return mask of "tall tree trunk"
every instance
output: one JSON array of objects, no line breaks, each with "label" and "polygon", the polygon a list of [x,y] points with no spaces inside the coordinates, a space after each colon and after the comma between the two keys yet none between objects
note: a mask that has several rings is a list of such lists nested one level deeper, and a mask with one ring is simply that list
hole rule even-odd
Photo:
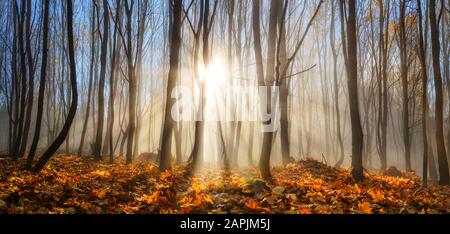
[{"label": "tall tree trunk", "polygon": [[94,74],[94,63],[95,59],[96,49],[95,24],[96,12],[93,6],[92,10],[91,27],[91,58],[89,72],[88,92],[87,96],[86,111],[81,134],[80,139],[79,147],[78,148],[78,154],[80,157],[83,153],[84,142],[90,115],[91,99],[93,86]]},{"label": "tall tree trunk", "polygon": [[18,125],[16,133],[17,133],[15,140],[14,138],[13,153],[13,159],[17,159],[19,156],[21,148],[21,144],[23,136],[23,131],[25,114],[27,82],[26,83],[27,76],[26,59],[26,55],[24,43],[24,29],[25,13],[26,5],[25,0],[21,0],[21,6],[20,15],[19,13],[18,4],[15,0],[15,7],[16,15],[18,19],[18,33],[17,37],[18,37],[20,60],[20,82],[21,82],[19,90],[20,96],[17,108],[20,108],[19,112],[18,119],[16,119]]},{"label": "tall tree trunk", "polygon": [[[356,20],[356,0],[348,0],[348,9],[346,26],[347,32],[346,39],[343,38],[343,43],[347,43],[347,47],[343,47],[345,56],[347,58],[345,63],[347,68],[348,87],[351,123],[352,141],[352,169],[351,173],[354,179],[359,180],[364,179],[362,161],[363,135],[360,118],[358,93],[357,68],[357,43]],[[344,21],[344,12],[347,11],[343,0],[340,0],[341,21]]]},{"label": "tall tree trunk", "polygon": [[[447,9],[447,12],[443,12],[439,14],[441,14],[441,31],[442,29],[441,37],[442,43],[441,41],[442,47],[442,58],[449,58],[450,49],[449,42],[450,44],[449,39],[450,33],[448,28],[450,27],[449,19],[449,15],[450,13]],[[442,65],[443,69],[443,79],[446,83],[448,103],[448,115],[449,117],[447,121],[449,128],[448,126],[447,133],[447,143],[446,141],[447,150],[450,150],[450,63],[449,59],[443,59]],[[447,160],[450,160],[450,154],[447,154]],[[441,11],[443,11],[444,6],[441,6]]]},{"label": "tall tree trunk", "polygon": [[256,64],[257,82],[259,86],[264,86],[265,84],[263,62],[261,45],[260,26],[260,4],[259,0],[253,0],[252,3],[252,24],[254,40],[254,49]]},{"label": "tall tree trunk", "polygon": [[[202,80],[200,89],[199,100],[199,113],[201,113],[201,120],[197,121],[196,124],[195,140],[193,149],[192,154],[193,159],[192,164],[194,168],[201,164],[203,159],[202,158],[204,153],[203,146],[203,137],[205,129],[205,122],[204,118],[205,114],[206,100],[205,94],[206,88],[206,82]],[[201,12],[202,16],[200,21],[204,24],[202,26],[203,33],[202,37],[203,45],[202,53],[204,67],[208,68],[210,62],[209,55],[210,51],[209,50],[210,25],[212,25],[212,18],[210,23],[209,17],[210,7],[209,0],[206,0],[201,2]],[[221,131],[220,124],[218,124],[218,130]]]},{"label": "tall tree trunk", "polygon": [[133,148],[135,128],[136,108],[136,88],[135,71],[135,67],[133,63],[132,36],[132,15],[134,4],[134,0],[132,0],[130,5],[127,1],[125,2],[127,19],[126,25],[127,39],[127,59],[128,71],[129,93],[129,104],[128,109],[129,107],[128,120],[127,138],[126,157],[126,163],[131,165],[133,157]]},{"label": "tall tree trunk", "polygon": [[170,98],[170,94],[175,87],[177,79],[178,72],[179,54],[179,50],[181,45],[180,40],[181,22],[182,0],[174,0],[173,11],[173,23],[171,39],[172,39],[170,49],[170,65],[168,77],[167,90],[167,97],[165,110],[164,125],[162,137],[162,147],[160,165],[160,171],[171,170],[171,154],[170,154],[172,146],[171,134],[173,133],[175,124],[172,118],[171,114],[172,108],[175,103],[174,99]]},{"label": "tall tree trunk", "polygon": [[338,161],[335,166],[339,168],[342,164],[344,159],[344,148],[341,130],[340,110],[339,105],[339,95],[337,71],[337,53],[335,45],[335,22],[334,24],[335,18],[335,1],[332,1],[332,6],[330,31],[330,44],[332,53],[333,61],[333,74],[334,90],[333,90],[336,115],[336,133],[340,151],[339,152],[339,157]]},{"label": "tall tree trunk", "polygon": [[[267,94],[266,107],[267,113],[271,113],[273,111],[271,103],[272,99],[272,92],[271,88],[275,81],[275,61],[276,55],[277,25],[278,15],[279,11],[279,7],[281,7],[281,2],[277,0],[271,0],[270,9],[269,19],[268,40],[267,44],[268,48],[267,56],[265,85],[268,90]],[[259,163],[261,175],[264,179],[271,179],[270,166],[270,158],[272,149],[273,139],[274,130],[270,130],[263,133],[263,140],[260,159],[260,163]],[[275,124],[273,119],[269,119],[268,121],[263,121],[263,124],[266,125]]]},{"label": "tall tree trunk", "polygon": [[434,76],[435,90],[436,99],[435,103],[436,131],[436,137],[438,158],[439,172],[439,184],[446,185],[450,183],[449,178],[449,170],[445,146],[443,130],[443,93],[441,72],[440,63],[440,55],[439,32],[438,23],[436,17],[436,12],[435,8],[436,2],[435,0],[430,0],[430,8],[429,15],[430,19],[431,37],[432,56]]},{"label": "tall tree trunk", "polygon": [[[234,9],[235,1],[231,0],[228,3],[228,8],[227,12],[228,16],[227,39],[227,63],[228,70],[227,72],[228,78],[232,83],[233,79],[232,77],[233,63],[232,47],[233,25]],[[233,165],[237,164],[236,160],[237,156],[237,151],[235,143],[234,139],[237,137],[237,132],[236,125],[241,123],[236,120],[236,116],[233,116],[234,119],[227,124],[230,131],[227,142],[228,146],[224,151],[225,152],[224,159],[224,164],[228,166],[230,162],[230,160]],[[234,100],[228,105],[232,106],[236,106],[236,103],[233,103]],[[236,44],[237,50],[241,49],[237,46],[240,45],[238,41],[236,41],[237,45]],[[241,56],[238,53],[237,56]],[[227,152],[232,152],[231,154]],[[231,159],[227,157],[231,157]]]},{"label": "tall tree trunk", "polygon": [[[437,181],[438,177],[438,174],[435,160],[433,148],[432,129],[430,118],[430,114],[428,114],[427,116],[426,114],[426,121],[430,124],[428,124],[426,129],[428,138],[427,140],[428,150],[428,161],[427,159],[428,166],[429,176],[431,180],[436,181]],[[424,24],[425,26],[424,31],[422,35],[428,35],[429,21],[428,13],[429,11],[429,7],[426,7],[425,12],[425,20]],[[426,55],[426,51],[427,47],[424,45],[428,45],[428,37],[426,37],[422,36],[423,40],[424,50],[425,54],[423,55]],[[430,66],[426,63],[425,64],[426,66]],[[427,76],[427,81],[428,79],[428,74]],[[427,6],[427,4],[424,5]],[[428,112],[429,113],[429,109]]]},{"label": "tall tree trunk", "polygon": [[408,106],[409,108],[408,85],[408,75],[407,46],[406,42],[405,19],[405,12],[406,4],[405,0],[400,2],[399,22],[399,26],[400,32],[399,31],[400,65],[402,89],[402,104],[403,108],[402,112],[403,122],[403,141],[405,149],[405,166],[407,171],[411,171],[411,147],[410,143],[409,120],[409,113]]},{"label": "tall tree trunk", "polygon": [[142,90],[142,67],[143,49],[144,43],[145,29],[147,18],[148,1],[143,1],[138,3],[138,9],[139,15],[137,16],[139,24],[138,25],[137,42],[136,49],[135,76],[137,89],[136,110],[136,126],[134,139],[133,152],[133,159],[138,152],[139,146],[140,135],[142,122],[141,103],[141,99],[140,98]]},{"label": "tall tree trunk", "polygon": [[[379,154],[381,165],[381,171],[386,170],[387,166],[387,133],[388,111],[388,97],[387,74],[387,60],[388,46],[389,30],[384,31],[385,23],[390,21],[384,19],[389,19],[389,11],[384,12],[383,3],[382,1],[379,1],[380,20],[379,21],[379,41],[380,39],[379,50],[379,78],[378,88],[379,96],[379,104],[377,137],[377,141],[379,150]],[[389,1],[387,6],[389,8]]]},{"label": "tall tree trunk", "polygon": [[47,62],[48,48],[48,42],[49,20],[49,4],[50,0],[44,0],[44,9],[43,28],[42,51],[42,59],[40,75],[39,91],[38,98],[38,102],[36,118],[35,126],[34,135],[30,149],[27,159],[26,165],[26,169],[31,169],[32,164],[37,147],[39,142],[42,120],[43,112],[44,96],[46,81]]},{"label": "tall tree trunk", "polygon": [[[194,35],[193,61],[194,69],[194,74],[195,78],[199,78],[199,71],[198,67],[199,63],[200,39],[200,34],[202,30],[203,20],[203,14],[204,2],[200,0],[200,12],[199,19],[197,23],[197,30],[193,31]],[[191,153],[188,160],[191,164],[195,166],[199,161],[200,151],[201,145],[200,147],[203,132],[203,128],[201,120],[196,119],[194,127],[194,141]],[[197,116],[203,116],[203,84],[200,84],[199,97],[199,108],[197,112]]]},{"label": "tall tree trunk", "polygon": [[[12,40],[11,62],[10,67],[11,65],[11,86],[10,109],[9,134],[8,151],[13,158],[14,154],[14,149],[15,149],[14,145],[17,131],[18,107],[18,90],[17,61],[17,38],[18,37],[14,36]],[[13,35],[18,35],[17,34],[17,19],[16,15],[15,6],[13,3],[11,8],[13,20]]]},{"label": "tall tree trunk", "polygon": [[[258,86],[265,86],[265,81],[263,69],[263,64],[261,44],[260,25],[260,4],[259,0],[253,0],[252,9],[252,23],[254,39],[254,48],[256,63],[256,69],[258,80]],[[263,133],[262,149],[261,150],[259,166],[261,175],[264,179],[271,179],[270,166],[270,153],[272,141],[271,136],[273,135],[266,132]],[[260,93],[260,98],[261,110],[265,109],[264,108],[262,99],[264,94]]]},{"label": "tall tree trunk", "polygon": [[66,120],[62,129],[55,140],[41,157],[32,169],[33,172],[39,172],[58,149],[65,139],[69,131],[76,113],[78,100],[77,86],[76,69],[75,53],[74,49],[73,28],[73,11],[72,0],[68,0],[66,5],[67,9],[67,34],[69,51],[70,69],[71,97],[72,99],[69,111]]},{"label": "tall tree trunk", "polygon": [[101,152],[102,148],[103,133],[104,123],[104,91],[106,71],[106,63],[108,50],[107,49],[108,45],[109,31],[109,19],[108,0],[103,0],[103,31],[101,49],[101,63],[99,83],[98,98],[98,123],[97,127],[94,153],[94,159],[99,162],[102,158]]},{"label": "tall tree trunk", "polygon": [[288,5],[288,1],[285,1],[284,8],[280,7],[278,9],[278,21],[279,33],[278,46],[277,61],[276,72],[277,76],[276,78],[280,83],[280,110],[281,114],[280,119],[280,135],[282,158],[282,163],[287,164],[293,161],[290,155],[289,128],[289,112],[288,105],[289,85],[289,81],[285,79],[286,74],[282,71],[280,75],[280,70],[283,71],[287,69],[288,64],[287,60],[286,30],[285,21],[286,13]]},{"label": "tall tree trunk", "polygon": [[421,0],[417,0],[417,4],[418,8],[417,10],[418,16],[418,32],[419,40],[418,45],[420,64],[421,68],[422,82],[422,125],[423,151],[423,186],[425,187],[427,186],[428,178],[428,160],[429,155],[428,154],[431,150],[431,145],[429,145],[429,137],[428,132],[429,124],[428,117],[429,113],[428,100],[428,81],[426,61],[426,53],[424,44],[422,24],[422,17]]},{"label": "tall tree trunk", "polygon": [[[108,121],[107,126],[108,128],[106,138],[108,139],[109,151],[109,159],[110,163],[114,163],[114,149],[113,138],[114,116],[114,102],[116,90],[117,84],[116,86],[117,81],[116,76],[116,64],[120,58],[120,53],[117,53],[117,33],[118,27],[114,27],[112,52],[111,59],[111,66],[110,75],[109,88],[108,113]],[[121,18],[120,8],[121,4],[120,5],[121,0],[116,0],[116,11],[115,22],[119,23]]]},{"label": "tall tree trunk", "polygon": [[21,157],[24,155],[26,148],[28,140],[28,135],[30,126],[32,110],[34,98],[34,69],[33,56],[31,48],[31,4],[31,0],[27,0],[26,22],[25,29],[26,31],[25,36],[26,50],[28,69],[29,82],[28,83],[28,89],[27,106],[25,118],[24,127],[19,154],[18,156]]}]

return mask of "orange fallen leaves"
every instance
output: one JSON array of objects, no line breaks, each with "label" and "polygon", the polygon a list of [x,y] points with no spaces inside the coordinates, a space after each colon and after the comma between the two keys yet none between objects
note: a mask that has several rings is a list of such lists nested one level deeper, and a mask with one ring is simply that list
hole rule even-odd
[{"label": "orange fallen leaves", "polygon": [[366,201],[358,205],[360,212],[364,214],[372,214],[372,210],[371,205],[369,202]]},{"label": "orange fallen leaves", "polygon": [[10,160],[0,160],[0,213],[94,213],[122,213],[126,214],[143,213],[159,213],[163,214],[182,213],[278,213],[303,214],[328,213],[361,213],[365,214],[394,213],[450,213],[450,188],[431,184],[426,190],[420,186],[420,178],[412,176],[403,178],[386,176],[370,173],[363,182],[357,183],[352,179],[348,171],[329,167],[311,159],[289,164],[285,166],[275,166],[272,170],[274,180],[270,183],[259,179],[258,171],[253,168],[225,171],[221,168],[206,168],[199,172],[192,174],[187,166],[175,166],[173,170],[160,173],[156,164],[145,162],[138,162],[133,165],[100,163],[95,163],[91,160],[73,156],[57,156],[38,174],[20,171],[21,165]]},{"label": "orange fallen leaves", "polygon": [[300,210],[300,214],[312,214],[312,212],[310,208],[308,207],[301,207]]},{"label": "orange fallen leaves", "polygon": [[372,198],[375,202],[383,201],[385,197],[383,193],[380,191],[376,189],[369,189],[367,192]]},{"label": "orange fallen leaves", "polygon": [[98,197],[100,199],[104,199],[108,191],[105,189],[95,189],[92,191],[94,195]]},{"label": "orange fallen leaves", "polygon": [[259,203],[253,200],[248,200],[250,201],[245,202],[245,206],[248,208],[252,210],[259,210],[260,208]]},{"label": "orange fallen leaves", "polygon": [[165,171],[160,174],[160,179],[164,181],[168,179],[167,178],[171,175],[170,171]]},{"label": "orange fallen leaves", "polygon": [[154,194],[148,195],[144,194],[142,197],[135,199],[142,202],[148,205],[150,205],[158,201],[159,195],[160,195],[160,191],[157,191],[153,193]]},{"label": "orange fallen leaves", "polygon": [[212,205],[214,205],[214,203],[210,195],[207,194],[207,196],[206,194],[204,198],[205,202],[206,202]]},{"label": "orange fallen leaves", "polygon": [[107,171],[99,170],[95,170],[95,171],[91,173],[94,175],[95,175],[106,178],[110,176],[110,173]]}]

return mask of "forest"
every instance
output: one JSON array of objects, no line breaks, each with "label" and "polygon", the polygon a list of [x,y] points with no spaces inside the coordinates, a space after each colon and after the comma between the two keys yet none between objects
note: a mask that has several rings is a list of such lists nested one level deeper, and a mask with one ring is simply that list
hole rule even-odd
[{"label": "forest", "polygon": [[435,214],[450,213],[450,2],[442,0],[106,0],[0,0],[0,164],[0,214],[190,214],[194,213],[231,214]]}]

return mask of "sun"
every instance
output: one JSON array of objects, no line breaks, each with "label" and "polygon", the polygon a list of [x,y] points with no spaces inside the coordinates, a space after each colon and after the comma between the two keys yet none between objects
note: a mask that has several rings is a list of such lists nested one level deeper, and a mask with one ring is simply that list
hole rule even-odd
[{"label": "sun", "polygon": [[213,60],[209,66],[205,68],[206,67],[202,64],[199,65],[199,71],[200,79],[204,82],[206,82],[207,87],[216,87],[225,83],[227,74],[223,60],[219,57],[218,57],[213,59]]}]

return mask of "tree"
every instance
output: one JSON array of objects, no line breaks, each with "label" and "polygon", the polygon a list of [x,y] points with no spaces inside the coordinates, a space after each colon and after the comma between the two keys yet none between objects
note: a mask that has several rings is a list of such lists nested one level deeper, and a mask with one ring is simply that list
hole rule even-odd
[{"label": "tree", "polygon": [[96,12],[93,6],[92,10],[91,27],[91,40],[90,55],[91,61],[90,59],[88,90],[86,108],[85,117],[83,122],[82,133],[81,131],[80,141],[78,149],[78,155],[81,156],[83,152],[84,142],[88,124],[90,115],[91,103],[91,99],[93,86],[94,74],[94,67],[96,52],[96,36],[95,31],[96,33],[95,25]]},{"label": "tree", "polygon": [[101,48],[101,63],[99,84],[98,99],[98,122],[96,136],[95,144],[94,155],[95,160],[101,160],[101,154],[103,134],[104,116],[104,91],[106,71],[106,61],[108,50],[107,50],[109,34],[109,21],[108,0],[103,0],[103,33],[101,41],[102,41]]},{"label": "tree", "polygon": [[141,101],[140,97],[142,92],[142,61],[143,55],[144,39],[146,27],[148,5],[148,1],[138,1],[138,13],[137,17],[139,22],[137,30],[138,32],[136,36],[137,40],[136,41],[135,69],[135,73],[136,85],[137,89],[136,92],[136,115],[135,120],[136,124],[135,129],[133,151],[132,149],[133,154],[133,158],[135,157],[138,151],[139,142],[140,138],[142,114],[141,105]]},{"label": "tree", "polygon": [[43,30],[42,49],[42,61],[41,66],[39,87],[38,102],[34,134],[31,147],[28,155],[26,165],[26,169],[31,169],[34,157],[39,141],[42,122],[43,110],[44,99],[46,80],[47,65],[48,45],[49,18],[49,4],[50,0],[43,0],[44,6]]},{"label": "tree", "polygon": [[[266,67],[266,75],[263,87],[264,86],[268,86],[267,98],[268,96],[270,101],[266,101],[266,107],[267,113],[271,113],[273,111],[271,106],[272,96],[271,88],[274,84],[275,80],[275,66],[276,48],[277,30],[276,32],[279,9],[281,6],[280,1],[275,0],[271,0],[270,8],[269,23],[268,36],[267,47],[268,47]],[[263,133],[263,139],[261,152],[259,165],[260,169],[261,175],[264,179],[271,180],[270,165],[270,157],[272,149],[273,139],[273,131],[268,130]],[[270,125],[273,120],[269,120],[263,121],[263,125]],[[259,99],[262,103],[263,98]]]},{"label": "tree", "polygon": [[290,64],[287,64],[288,60],[287,56],[286,27],[286,16],[288,8],[288,2],[290,1],[285,1],[284,7],[279,9],[280,11],[278,19],[279,34],[278,38],[277,49],[277,61],[275,70],[276,78],[279,83],[280,91],[280,110],[281,114],[280,119],[280,134],[282,158],[282,163],[287,164],[293,161],[292,157],[290,157],[289,126],[288,119],[289,118],[288,105],[289,85],[290,81],[285,78],[286,74],[279,74]]},{"label": "tree", "polygon": [[294,160],[290,157],[288,123],[288,104],[287,102],[289,90],[289,81],[287,78],[297,75],[309,70],[301,71],[287,76],[288,69],[289,69],[297,54],[302,46],[308,32],[322,5],[323,1],[320,1],[314,12],[313,16],[309,20],[304,32],[295,46],[293,53],[289,56],[287,53],[286,43],[285,20],[287,12],[288,1],[286,1],[281,15],[279,15],[279,35],[276,47],[276,56],[275,79],[275,85],[280,88],[280,109],[281,113],[280,126],[281,146],[282,152],[282,161],[284,165],[291,162]]},{"label": "tree", "polygon": [[407,41],[406,37],[405,20],[405,15],[406,1],[401,1],[399,9],[399,32],[400,64],[400,68],[402,88],[403,126],[403,140],[405,148],[405,160],[406,170],[411,170],[411,151],[410,134],[409,127],[410,129],[409,120],[409,103],[408,80]]},{"label": "tree", "polygon": [[338,85],[337,64],[338,56],[335,44],[335,1],[332,1],[331,11],[330,30],[330,45],[332,54],[333,62],[333,75],[334,91],[333,89],[334,96],[334,100],[336,119],[335,118],[336,124],[336,131],[339,147],[339,159],[337,163],[336,162],[336,167],[340,167],[342,165],[344,158],[344,148],[341,130],[341,123],[339,103],[339,92]]},{"label": "tree", "polygon": [[171,37],[170,56],[170,64],[168,77],[167,90],[167,99],[165,109],[164,121],[164,125],[162,139],[162,147],[160,165],[160,171],[171,170],[171,155],[170,153],[172,144],[170,136],[174,129],[175,123],[171,116],[172,107],[174,106],[175,102],[171,97],[170,99],[170,94],[176,85],[178,71],[179,55],[180,44],[181,39],[180,35],[181,27],[181,18],[182,0],[174,0],[173,7],[173,24]]},{"label": "tree", "polygon": [[[384,11],[383,2],[378,0],[380,13],[379,26],[379,69],[378,73],[379,77],[378,87],[379,99],[378,107],[379,111],[377,126],[378,124],[377,136],[377,140],[381,165],[381,171],[386,170],[387,164],[387,134],[388,112],[388,88],[387,71],[389,43],[388,41],[389,37],[389,31],[387,25],[385,33],[385,24],[388,25],[389,19],[389,10]],[[385,6],[389,7],[389,3]]]},{"label": "tree", "polygon": [[17,18],[16,23],[18,28],[17,32],[19,52],[20,56],[20,75],[19,73],[20,80],[20,87],[18,86],[17,92],[16,107],[18,111],[17,127],[13,146],[12,155],[13,159],[17,159],[20,155],[21,147],[23,138],[25,117],[26,99],[27,82],[26,81],[27,76],[26,57],[26,53],[24,43],[24,27],[26,3],[25,0],[22,0],[20,6],[21,4],[20,14],[17,0],[13,3],[15,4],[15,14]]},{"label": "tree", "polygon": [[72,0],[66,0],[67,20],[67,34],[69,53],[70,78],[71,94],[71,103],[69,111],[62,129],[54,141],[39,159],[36,163],[32,169],[33,172],[39,172],[45,165],[48,161],[63,143],[69,131],[76,113],[78,101],[77,84],[75,55],[73,33],[73,9]]},{"label": "tree", "polygon": [[443,130],[443,95],[442,80],[440,66],[440,53],[439,30],[438,23],[436,17],[436,0],[430,0],[429,4],[429,12],[431,36],[432,63],[433,67],[435,88],[435,96],[436,94],[435,103],[436,133],[436,139],[438,159],[439,171],[439,184],[445,185],[450,183],[449,176],[449,171],[446,151],[445,146]]},{"label": "tree", "polygon": [[[114,102],[116,94],[117,81],[116,76],[117,63],[119,62],[120,57],[120,53],[117,49],[117,37],[118,37],[117,33],[118,27],[114,27],[113,38],[113,43],[111,57],[111,63],[109,87],[108,113],[107,134],[106,139],[108,139],[110,164],[114,162],[114,148],[113,137],[114,115]],[[116,22],[120,22],[121,16],[121,9],[120,11],[121,4],[121,0],[116,0],[116,15],[114,21]]]},{"label": "tree", "polygon": [[129,90],[128,117],[127,141],[126,152],[126,163],[128,164],[132,163],[133,153],[133,148],[135,128],[136,108],[136,88],[135,69],[135,65],[133,62],[133,54],[132,43],[133,39],[132,34],[132,16],[134,4],[134,0],[131,0],[131,2],[125,1],[125,12],[127,17],[126,26],[126,34],[127,38],[125,50],[127,55],[128,77]]},{"label": "tree", "polygon": [[[260,34],[260,4],[259,0],[253,0],[252,15],[252,20],[254,39],[254,47],[256,63],[256,67],[258,84],[260,87],[266,85],[264,75],[263,68],[261,43]],[[259,165],[261,176],[265,179],[271,179],[270,166],[270,153],[272,141],[270,138],[272,135],[265,132],[263,135],[262,147],[261,152]],[[260,99],[261,109],[264,109],[262,100],[263,96],[260,92]],[[267,110],[270,111],[269,107]]]},{"label": "tree", "polygon": [[418,10],[417,8],[418,18],[418,52],[420,63],[421,68],[422,86],[422,135],[424,148],[423,151],[423,186],[426,187],[428,179],[428,158],[430,157],[429,152],[431,151],[431,147],[428,133],[429,125],[429,120],[428,93],[427,89],[428,85],[427,66],[426,61],[426,54],[424,42],[424,38],[422,22],[422,16],[421,1],[417,0]]},{"label": "tree", "polygon": [[27,105],[24,122],[24,126],[21,143],[18,155],[18,157],[22,157],[24,154],[27,146],[29,129],[30,129],[31,116],[33,104],[34,96],[34,60],[32,52],[31,43],[31,36],[32,31],[31,24],[31,17],[32,13],[31,6],[31,0],[27,0],[26,5],[26,12],[25,35],[26,53],[28,69],[28,88],[27,101]]},{"label": "tree", "polygon": [[[198,67],[199,63],[200,41],[200,36],[202,31],[203,21],[204,1],[199,1],[200,5],[200,13],[198,18],[197,27],[195,28],[189,17],[187,15],[187,11],[184,11],[184,13],[194,36],[193,61],[194,71],[194,75],[197,79],[200,76]],[[199,158],[201,153],[201,140],[199,140],[203,138],[203,125],[202,121],[196,121],[194,128],[194,141],[191,153],[189,157],[189,162],[194,166],[198,164],[200,160]],[[197,115],[203,116],[203,92],[204,88],[202,83],[200,88],[199,99],[199,109]]]},{"label": "tree", "polygon": [[[201,21],[202,24],[201,29],[203,33],[202,38],[203,46],[202,51],[203,63],[205,68],[209,67],[210,60],[209,55],[210,51],[209,44],[209,40],[212,27],[218,4],[218,0],[216,0],[214,4],[213,11],[210,18],[210,0],[201,1],[200,13],[202,15],[199,21],[199,27]],[[193,149],[191,153],[192,163],[193,167],[197,166],[201,163],[201,159],[203,152],[202,148],[203,148],[202,142],[205,129],[205,124],[202,118],[202,120],[196,122],[195,129],[195,133]],[[200,97],[199,109],[199,113],[203,119],[204,113],[204,108],[206,105],[206,97],[204,96],[206,88],[205,82],[201,82],[201,86],[199,95]],[[200,31],[200,27],[197,28],[197,33],[201,32]],[[195,61],[193,66],[196,66]],[[197,36],[200,37],[200,34]],[[220,127],[219,130],[221,132]]]},{"label": "tree", "polygon": [[[232,164],[237,164],[237,157],[239,150],[239,141],[238,139],[240,136],[241,121],[235,119],[227,125],[230,128],[231,132],[229,135],[228,140],[229,145],[224,151],[224,163],[227,168],[230,162],[230,160]],[[228,17],[227,19],[228,23],[227,32],[227,70],[228,68],[227,75],[229,80],[232,80],[233,58],[232,50],[233,42],[233,21],[235,4],[235,0],[229,0],[227,7],[227,13]],[[236,106],[236,103],[232,102],[230,106]],[[227,152],[232,152],[231,155]],[[238,45],[235,46],[239,49]],[[220,123],[218,125],[220,128]],[[236,139],[236,142],[233,140]],[[231,160],[229,158],[231,156]]]},{"label": "tree", "polygon": [[[345,2],[342,0],[340,2],[340,14],[341,26],[345,23],[346,35],[342,34],[343,48],[344,55],[347,73],[347,81],[349,97],[351,123],[352,147],[352,169],[351,173],[354,179],[359,180],[364,180],[362,161],[363,139],[363,135],[360,118],[359,107],[357,74],[358,70],[356,65],[357,63],[357,55],[356,10],[356,0],[348,0],[348,13],[346,9]],[[340,30],[345,31],[344,26]],[[348,18],[345,20],[345,15]]]}]

